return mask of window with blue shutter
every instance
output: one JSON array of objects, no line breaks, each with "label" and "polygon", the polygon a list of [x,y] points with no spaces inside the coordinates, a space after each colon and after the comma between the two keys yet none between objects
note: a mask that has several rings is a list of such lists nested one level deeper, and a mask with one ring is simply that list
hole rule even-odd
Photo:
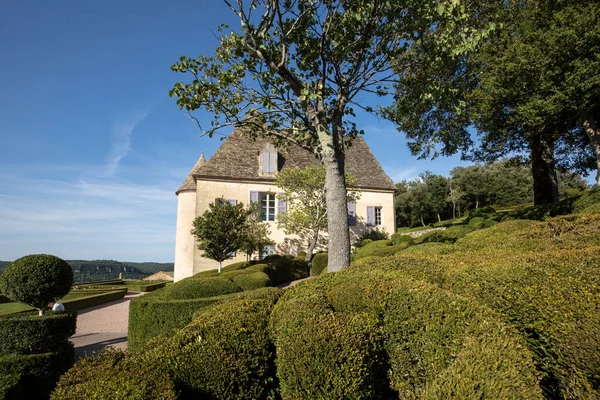
[{"label": "window with blue shutter", "polygon": [[255,191],[251,191],[250,194],[250,203],[257,203],[259,200],[259,192]]},{"label": "window with blue shutter", "polygon": [[232,206],[236,206],[237,204],[237,200],[233,199],[229,199],[227,200]]},{"label": "window with blue shutter", "polygon": [[347,206],[348,208],[348,224],[351,226],[356,226],[357,222],[356,211],[356,203],[353,201],[349,201]]}]

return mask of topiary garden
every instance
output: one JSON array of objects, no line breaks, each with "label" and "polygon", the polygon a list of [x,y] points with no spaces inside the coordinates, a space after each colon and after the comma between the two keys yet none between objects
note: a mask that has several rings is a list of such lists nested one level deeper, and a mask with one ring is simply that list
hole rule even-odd
[{"label": "topiary garden", "polygon": [[[159,290],[132,302],[132,329],[137,324],[150,330],[164,322],[164,326],[134,341],[134,353],[124,355],[110,368],[102,367],[101,378],[117,375],[129,365],[144,365],[149,374],[163,374],[166,389],[175,391],[177,398],[251,399],[331,399],[350,398],[395,399],[591,399],[600,397],[600,220],[598,213],[586,211],[540,221],[514,220],[497,223],[498,215],[473,216],[469,221],[413,240],[399,239],[371,241],[356,251],[351,267],[341,273],[320,275],[283,291],[272,287],[230,292],[206,298],[170,299]],[[260,264],[246,263],[232,266],[217,278],[235,280],[262,272],[247,282],[277,282],[277,277],[292,277],[295,273],[276,271],[288,259],[275,257]],[[54,394],[58,400],[92,388],[98,399],[109,394],[109,389],[64,377]],[[82,362],[65,376],[85,376],[88,367]],[[215,275],[209,272],[194,276],[188,281],[215,279]],[[164,398],[172,398],[172,391],[165,392]],[[583,209],[594,210],[592,203]]]}]

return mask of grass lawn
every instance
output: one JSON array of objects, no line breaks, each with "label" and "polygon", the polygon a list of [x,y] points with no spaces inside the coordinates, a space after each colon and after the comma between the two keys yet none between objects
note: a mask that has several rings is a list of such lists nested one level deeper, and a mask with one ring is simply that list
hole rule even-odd
[{"label": "grass lawn", "polygon": [[33,308],[25,304],[19,303],[3,303],[1,304],[0,305],[0,315],[5,315],[23,311],[32,310]]}]

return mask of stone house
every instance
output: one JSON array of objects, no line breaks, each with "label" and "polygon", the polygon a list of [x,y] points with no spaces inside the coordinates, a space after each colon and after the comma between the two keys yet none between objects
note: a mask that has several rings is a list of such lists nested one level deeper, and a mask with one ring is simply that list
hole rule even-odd
[{"label": "stone house", "polygon": [[[191,233],[193,220],[204,213],[210,204],[221,198],[234,204],[239,203],[260,202],[263,220],[269,224],[270,236],[276,245],[265,249],[263,254],[254,257],[262,257],[268,254],[296,254],[306,246],[296,235],[287,235],[276,226],[276,214],[286,211],[286,202],[277,197],[278,189],[274,182],[276,173],[285,169],[308,167],[320,163],[312,153],[298,146],[293,145],[277,149],[268,138],[250,139],[237,128],[223,143],[209,160],[201,156],[177,192],[178,199],[174,277],[176,282],[201,271],[217,268],[218,263],[203,257]],[[353,189],[360,191],[360,199],[348,205],[348,214],[351,232],[351,236],[355,237],[368,229],[376,228],[385,230],[388,234],[395,233],[394,185],[391,179],[387,176],[363,139],[356,137],[346,151],[346,170],[358,180]],[[222,265],[246,260],[246,254],[238,253]]]}]

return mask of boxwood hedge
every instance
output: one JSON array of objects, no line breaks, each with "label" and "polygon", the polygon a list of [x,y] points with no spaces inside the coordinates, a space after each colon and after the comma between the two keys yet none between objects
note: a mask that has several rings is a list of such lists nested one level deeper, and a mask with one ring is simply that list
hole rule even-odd
[{"label": "boxwood hedge", "polygon": [[98,400],[110,399],[115,400],[145,400],[150,399],[173,400],[177,398],[173,383],[166,372],[152,367],[131,357],[127,357],[125,353],[120,350],[109,347],[102,350],[90,357],[85,357],[80,360],[65,374],[61,377],[55,389],[50,396],[50,400],[77,400],[81,399]]},{"label": "boxwood hedge", "polygon": [[0,318],[0,354],[4,355],[11,354],[22,354],[20,355],[49,353],[62,350],[68,342],[68,338],[74,334],[76,329],[76,313],[50,313],[40,316],[30,313],[9,315]]}]

